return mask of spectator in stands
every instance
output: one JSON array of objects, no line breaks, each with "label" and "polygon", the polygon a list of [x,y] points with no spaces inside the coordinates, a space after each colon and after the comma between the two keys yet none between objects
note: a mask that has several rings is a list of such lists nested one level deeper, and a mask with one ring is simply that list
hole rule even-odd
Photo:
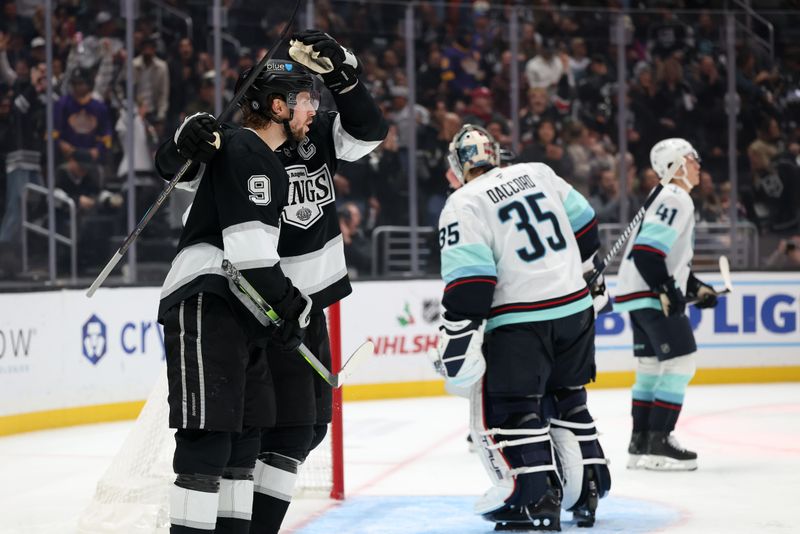
[{"label": "spectator in stands", "polygon": [[464,124],[476,124],[485,127],[489,122],[498,121],[503,124],[506,118],[501,114],[495,111],[491,91],[485,87],[479,87],[472,90],[470,95],[471,102],[465,111]]},{"label": "spectator in stands", "polygon": [[481,57],[479,52],[472,49],[470,33],[466,28],[461,28],[456,31],[455,40],[443,49],[442,67],[443,71],[443,79],[447,84],[449,95],[452,99],[468,99],[471,90],[481,85],[486,75],[480,67]]},{"label": "spectator in stands", "polygon": [[677,53],[682,57],[694,47],[693,29],[679,20],[675,14],[673,2],[662,0],[658,3],[661,5],[660,14],[661,21],[651,25],[649,29],[649,36],[647,44],[650,55],[660,60],[672,57]]},{"label": "spectator in stands", "polygon": [[[108,237],[115,229],[112,223],[119,217],[109,216],[98,218],[93,215],[110,214],[119,211],[124,201],[120,194],[103,190],[100,185],[100,180],[96,164],[86,152],[77,151],[57,169],[56,187],[74,202],[77,213],[77,227],[78,243],[81,248],[79,259],[79,269],[100,264],[106,255]],[[59,232],[68,235],[69,212],[62,207],[57,213],[57,225]],[[92,246],[82,246],[91,242]]]},{"label": "spectator in stands", "polygon": [[689,84],[684,80],[683,67],[677,57],[671,57],[664,60],[656,100],[656,108],[659,112],[662,137],[684,137],[693,138],[697,125],[694,112],[696,104],[696,99]]},{"label": "spectator in stands", "polygon": [[[604,167],[599,170],[598,187],[598,192],[590,198],[590,203],[595,212],[600,223],[615,223],[626,222],[630,220],[629,214],[623,214],[624,221],[620,219],[620,206],[622,195],[618,174],[615,168],[611,167]],[[631,212],[638,208],[635,197],[630,194],[633,188],[633,180],[628,180],[628,193],[628,211]]]},{"label": "spectator in stands", "polygon": [[591,62],[589,57],[585,39],[581,37],[574,37],[570,43],[569,69],[572,80],[572,84],[576,85],[580,83],[588,69]]},{"label": "spectator in stands", "polygon": [[722,217],[722,207],[721,202],[711,175],[706,171],[701,171],[699,184],[690,192],[695,206],[695,217],[698,222],[720,222]]},{"label": "spectator in stands", "polygon": [[588,72],[578,87],[577,94],[580,102],[579,113],[580,120],[589,128],[603,134],[610,133],[612,128],[611,120],[612,108],[612,89],[611,85],[613,81],[610,75],[606,59],[601,54],[593,54]]},{"label": "spectator in stands", "polygon": [[421,102],[429,102],[433,101],[446,90],[443,82],[442,55],[440,50],[436,44],[432,44],[429,48],[426,60],[419,68],[417,79],[417,85],[419,89],[418,97]]},{"label": "spectator in stands", "polygon": [[9,97],[3,95],[0,113],[5,117],[1,144],[6,155],[2,163],[3,173],[7,173],[4,187],[5,191],[5,211],[0,228],[0,242],[8,248],[12,248],[19,243],[21,218],[20,205],[22,191],[27,183],[42,184],[41,164],[44,145],[46,114],[46,76],[44,64],[40,64],[31,69],[30,80],[17,80]]},{"label": "spectator in stands", "polygon": [[571,176],[564,177],[572,186],[586,198],[589,198],[589,186],[594,158],[591,148],[591,141],[588,129],[580,121],[568,121],[564,127],[563,137],[565,150],[571,162]]},{"label": "spectator in stands", "polygon": [[564,63],[562,59],[557,53],[555,40],[551,38],[546,38],[543,41],[536,56],[530,59],[525,66],[525,73],[529,87],[545,88],[552,95],[565,72]]},{"label": "spectator in stands", "polygon": [[[491,94],[493,95],[493,110],[501,114],[507,119],[512,116],[511,109],[512,100],[511,91],[511,81],[512,55],[510,50],[504,50],[501,55],[501,61],[499,67],[492,79],[490,87]],[[519,92],[519,103],[524,106],[525,96],[524,83],[520,83]]]},{"label": "spectator in stands", "polygon": [[766,267],[774,269],[792,270],[796,270],[800,269],[800,235],[795,235],[789,238],[780,240],[776,248],[765,261]]},{"label": "spectator in stands", "polygon": [[168,110],[170,84],[168,68],[166,63],[156,55],[156,39],[147,35],[142,41],[140,55],[133,59],[134,76],[136,91],[136,100],[144,101],[152,113],[151,122],[161,135]]},{"label": "spectator in stands", "polygon": [[183,113],[184,116],[189,116],[199,112],[214,113],[215,85],[215,71],[211,70],[205,72],[202,76],[198,93],[196,98],[188,104]]},{"label": "spectator in stands", "polygon": [[545,88],[536,87],[528,88],[528,93],[527,106],[520,111],[520,139],[522,143],[529,143],[533,141],[535,137],[540,123],[546,119],[556,124],[559,119],[559,113],[550,102],[550,98]]},{"label": "spectator in stands", "polygon": [[343,240],[345,257],[349,275],[354,278],[371,272],[371,264],[370,241],[365,235],[361,227],[362,215],[357,205],[352,202],[346,202],[338,210],[340,228]]},{"label": "spectator in stands", "polygon": [[650,167],[644,167],[639,175],[639,182],[635,197],[637,207],[642,206],[651,192],[658,184],[660,180],[656,172]]},{"label": "spectator in stands", "polygon": [[99,165],[106,152],[111,146],[111,128],[109,111],[105,104],[92,97],[91,90],[92,77],[90,72],[79,67],[74,71],[70,80],[71,91],[60,99],[55,105],[54,118],[54,136],[57,140],[59,152],[63,162],[78,152],[87,152],[95,166]]},{"label": "spectator in stands", "polygon": [[[797,229],[800,201],[798,194],[800,190],[800,170],[794,158],[787,154],[779,152],[778,147],[767,140],[759,139],[750,145],[747,151],[750,163],[753,192],[753,205],[756,222],[776,232],[787,232]],[[761,136],[764,130],[760,128]]]},{"label": "spectator in stands", "polygon": [[550,120],[543,120],[539,124],[535,141],[525,146],[520,155],[520,161],[540,162],[546,164],[551,167],[558,176],[568,179],[572,176],[572,165],[568,154],[558,141],[556,128],[554,122]]},{"label": "spectator in stands", "polygon": [[192,41],[188,38],[181,38],[174,53],[170,58],[168,64],[170,83],[168,117],[167,121],[170,128],[176,127],[183,119],[182,114],[190,102],[195,100],[201,81],[202,73],[199,69],[198,60]]}]

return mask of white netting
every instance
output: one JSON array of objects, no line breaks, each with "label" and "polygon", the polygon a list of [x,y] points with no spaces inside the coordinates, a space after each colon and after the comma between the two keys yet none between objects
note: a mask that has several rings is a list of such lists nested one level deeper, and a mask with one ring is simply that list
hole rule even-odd
[{"label": "white netting", "polygon": [[[172,468],[172,459],[174,451],[174,430],[168,428],[167,378],[164,370],[117,455],[98,483],[93,499],[79,520],[78,530],[79,534],[167,534],[169,530],[169,489],[174,479]],[[327,496],[331,491],[332,477],[330,440],[327,436],[322,444],[315,449],[301,468],[295,496]]]}]

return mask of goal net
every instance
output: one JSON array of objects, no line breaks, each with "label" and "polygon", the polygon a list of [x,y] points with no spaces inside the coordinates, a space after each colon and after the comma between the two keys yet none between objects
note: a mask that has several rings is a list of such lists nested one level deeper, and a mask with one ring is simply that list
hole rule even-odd
[{"label": "goal net", "polygon": [[[169,490],[175,476],[172,469],[172,459],[174,451],[174,429],[168,428],[167,377],[164,370],[117,455],[97,484],[93,499],[79,519],[78,530],[79,534],[107,534],[124,532],[131,534],[167,534],[169,530]],[[320,497],[343,498],[341,422],[341,390],[334,390],[333,420],[324,440],[309,456],[300,468],[294,497]],[[340,365],[338,305],[333,305],[329,312],[332,359],[332,367],[337,370]]]}]

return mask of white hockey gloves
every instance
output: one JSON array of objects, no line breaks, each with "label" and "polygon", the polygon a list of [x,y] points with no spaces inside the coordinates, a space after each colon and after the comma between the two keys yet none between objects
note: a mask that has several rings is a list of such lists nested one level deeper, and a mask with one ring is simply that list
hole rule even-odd
[{"label": "white hockey gloves", "polygon": [[311,72],[320,76],[328,89],[337,94],[348,91],[357,84],[361,67],[355,55],[349,50],[343,47],[328,34],[317,30],[307,30],[296,34],[290,41],[289,55],[295,61],[308,68]]},{"label": "white hockey gloves", "polygon": [[486,365],[482,350],[485,322],[466,319],[458,321],[452,321],[443,317],[440,329],[440,338],[436,353],[432,358],[435,367],[439,373],[445,376],[447,386],[456,389],[468,388],[480,380],[486,370]]},{"label": "white hockey gloves", "polygon": [[219,128],[213,115],[203,112],[199,112],[186,118],[175,133],[173,139],[179,154],[184,158],[203,163],[209,163],[221,145],[221,137],[219,133]]},{"label": "white hockey gloves", "polygon": [[[593,305],[595,316],[605,313],[611,312],[613,308],[605,282],[604,275],[601,274],[590,288],[590,292],[593,299]],[[597,269],[602,265],[602,261],[597,256],[596,252],[592,257],[583,262],[584,278],[587,283]]]}]

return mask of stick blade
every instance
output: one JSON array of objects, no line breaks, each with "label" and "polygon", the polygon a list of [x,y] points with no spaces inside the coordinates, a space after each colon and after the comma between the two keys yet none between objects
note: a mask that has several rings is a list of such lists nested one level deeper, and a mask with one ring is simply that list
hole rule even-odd
[{"label": "stick blade", "polygon": [[730,269],[730,264],[727,256],[723,255],[719,257],[719,266],[720,272],[725,288],[729,292],[733,292],[733,287]]},{"label": "stick blade", "polygon": [[368,340],[361,345],[349,358],[344,364],[340,372],[336,375],[337,383],[335,387],[341,387],[347,383],[353,374],[363,362],[373,354],[375,350],[374,343]]}]

